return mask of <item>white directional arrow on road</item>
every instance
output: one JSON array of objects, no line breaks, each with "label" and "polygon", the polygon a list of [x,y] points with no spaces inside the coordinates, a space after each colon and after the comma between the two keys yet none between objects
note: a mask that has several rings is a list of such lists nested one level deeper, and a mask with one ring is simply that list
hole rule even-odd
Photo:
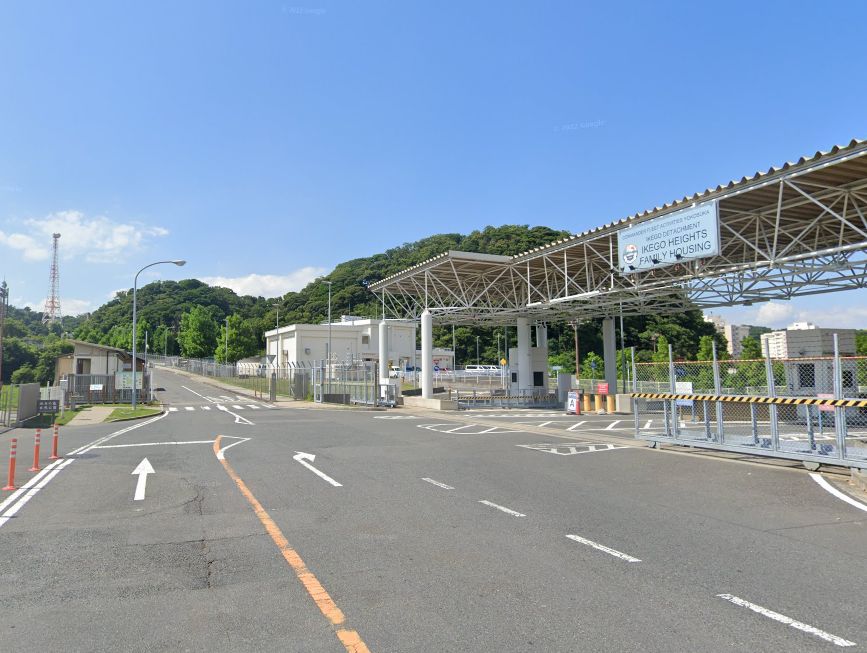
[{"label": "white directional arrow on road", "polygon": [[144,458],[135,469],[132,473],[132,475],[138,475],[137,483],[133,500],[135,501],[142,500],[145,498],[147,475],[155,473],[155,471],[147,458]]},{"label": "white directional arrow on road", "polygon": [[321,478],[336,487],[342,487],[342,484],[336,481],[313,466],[307,461],[314,461],[316,455],[302,452],[296,452],[298,453],[292,458],[309,469]]}]

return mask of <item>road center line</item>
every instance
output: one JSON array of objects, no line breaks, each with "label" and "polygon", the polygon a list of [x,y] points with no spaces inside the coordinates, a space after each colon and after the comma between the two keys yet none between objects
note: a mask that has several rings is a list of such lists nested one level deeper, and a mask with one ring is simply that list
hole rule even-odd
[{"label": "road center line", "polygon": [[730,594],[719,594],[716,596],[736,605],[747,608],[752,611],[779,622],[820,638],[841,647],[849,647],[854,646],[857,644],[841,637],[831,634],[809,625],[795,620],[789,617],[750,602]]},{"label": "road center line", "polygon": [[525,517],[526,515],[503,506],[494,503],[486,500],[480,500],[479,503],[495,508],[510,515],[518,517]]},{"label": "road center line", "polygon": [[818,473],[810,473],[811,478],[824,489],[839,499],[863,511],[867,512],[867,506],[833,487],[833,486]]},{"label": "road center line", "polygon": [[[218,436],[214,442],[213,449],[228,475],[235,483],[252,508],[267,532],[316,605],[334,627],[342,626],[345,621],[345,616],[316,577],[308,568],[298,553],[289,545],[288,541],[280,529],[221,453],[220,443],[223,436]],[[336,629],[336,635],[348,653],[369,653],[369,650],[356,631],[341,627]]]},{"label": "road center line", "polygon": [[420,480],[422,480],[447,490],[452,490],[455,488],[427,477],[425,477]]},{"label": "road center line", "polygon": [[636,562],[641,562],[641,560],[637,558],[598,543],[574,534],[567,534],[566,537],[572,540],[589,546],[631,563]]}]

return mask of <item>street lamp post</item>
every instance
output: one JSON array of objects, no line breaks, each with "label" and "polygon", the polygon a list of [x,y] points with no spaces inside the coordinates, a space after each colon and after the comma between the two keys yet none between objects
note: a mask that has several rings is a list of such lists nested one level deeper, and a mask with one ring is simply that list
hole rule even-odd
[{"label": "street lamp post", "polygon": [[134,411],[136,406],[137,354],[137,347],[136,343],[137,335],[137,280],[140,273],[150,267],[161,264],[166,264],[170,263],[178,266],[182,266],[186,264],[186,260],[165,260],[155,262],[142,267],[136,274],[134,278],[133,311],[132,350],[132,408]]},{"label": "street lamp post", "polygon": [[332,319],[331,316],[331,301],[332,281],[324,281],[328,286],[328,339],[327,354],[326,359],[329,365],[331,361],[332,338],[331,329],[332,329],[331,324]]}]

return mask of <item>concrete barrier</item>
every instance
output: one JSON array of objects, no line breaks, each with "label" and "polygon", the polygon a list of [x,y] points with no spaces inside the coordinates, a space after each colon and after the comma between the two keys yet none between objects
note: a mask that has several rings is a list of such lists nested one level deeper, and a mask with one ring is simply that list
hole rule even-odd
[{"label": "concrete barrier", "polygon": [[404,395],[404,406],[408,408],[422,408],[436,410],[459,410],[458,401],[446,399],[435,399],[437,398],[428,399],[417,396],[408,396]]}]

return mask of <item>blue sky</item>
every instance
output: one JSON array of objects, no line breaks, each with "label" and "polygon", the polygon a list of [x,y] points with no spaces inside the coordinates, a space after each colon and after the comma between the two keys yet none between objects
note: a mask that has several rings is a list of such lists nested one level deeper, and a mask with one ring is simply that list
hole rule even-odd
[{"label": "blue sky", "polygon": [[[0,271],[10,285],[13,304],[41,307],[47,291],[50,233],[61,231],[61,292],[65,313],[94,309],[131,282],[137,268],[159,258],[186,258],[187,268],[159,267],[144,279],[196,277],[268,297],[295,290],[336,264],[433,234],[510,223],[544,225],[577,232],[867,133],[867,52],[862,45],[867,6],[863,2],[805,3],[751,3],[407,2],[215,2],[61,2],[8,0],[0,5]],[[731,319],[779,325],[819,311],[836,313],[837,326],[867,326],[866,294],[858,292],[727,311]]]}]

